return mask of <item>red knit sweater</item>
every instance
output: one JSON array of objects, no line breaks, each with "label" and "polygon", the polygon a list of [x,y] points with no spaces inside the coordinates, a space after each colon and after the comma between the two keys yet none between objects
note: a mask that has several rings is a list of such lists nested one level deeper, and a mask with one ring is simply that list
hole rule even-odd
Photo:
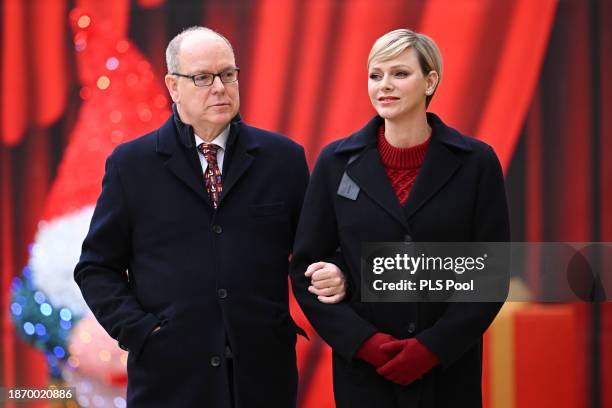
[{"label": "red knit sweater", "polygon": [[412,147],[404,148],[398,148],[393,146],[385,139],[384,134],[385,129],[383,124],[379,129],[377,145],[387,175],[392,185],[398,199],[402,205],[405,203],[413,186],[422,164],[429,145],[431,137],[421,144]]}]

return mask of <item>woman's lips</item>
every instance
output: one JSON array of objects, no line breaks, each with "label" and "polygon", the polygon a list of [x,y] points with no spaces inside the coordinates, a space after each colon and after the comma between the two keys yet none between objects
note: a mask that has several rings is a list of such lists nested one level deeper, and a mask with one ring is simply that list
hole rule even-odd
[{"label": "woman's lips", "polygon": [[378,99],[379,103],[383,104],[390,104],[395,102],[399,100],[399,98],[395,97],[381,97],[379,98]]}]

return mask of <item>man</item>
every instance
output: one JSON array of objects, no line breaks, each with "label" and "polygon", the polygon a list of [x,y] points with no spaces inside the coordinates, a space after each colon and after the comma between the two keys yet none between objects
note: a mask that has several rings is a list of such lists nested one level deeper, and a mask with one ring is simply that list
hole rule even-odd
[{"label": "man", "polygon": [[[282,136],[246,125],[239,117],[238,68],[228,39],[209,29],[195,26],[174,37],[166,52],[168,71],[165,81],[173,101],[173,114],[161,128],[117,148],[107,160],[103,187],[74,277],[100,324],[128,351],[128,407],[295,407],[297,376],[295,350],[296,334],[306,334],[293,322],[288,309],[288,260],[308,178],[308,171],[302,147]],[[319,270],[319,278],[314,275],[312,292],[325,302],[340,301],[344,295],[343,275],[333,264],[323,263],[312,268]]]}]

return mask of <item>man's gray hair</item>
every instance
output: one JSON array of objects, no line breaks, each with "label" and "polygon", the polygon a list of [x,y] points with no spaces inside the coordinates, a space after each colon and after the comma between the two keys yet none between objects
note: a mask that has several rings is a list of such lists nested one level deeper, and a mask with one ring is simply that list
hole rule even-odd
[{"label": "man's gray hair", "polygon": [[233,47],[227,38],[221,34],[209,28],[201,26],[193,26],[183,30],[170,41],[166,49],[166,61],[168,73],[174,73],[179,71],[179,54],[181,45],[184,38],[194,32],[204,32],[216,35],[225,41],[233,52]]}]

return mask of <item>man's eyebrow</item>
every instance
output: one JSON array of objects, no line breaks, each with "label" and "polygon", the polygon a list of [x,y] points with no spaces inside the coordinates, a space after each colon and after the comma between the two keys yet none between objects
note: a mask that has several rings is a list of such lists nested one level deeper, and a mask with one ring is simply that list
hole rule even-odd
[{"label": "man's eyebrow", "polygon": [[216,72],[201,70],[195,70],[193,74],[192,75],[204,74],[208,74],[221,73],[231,69],[235,69],[237,67],[232,65],[221,69],[221,70]]}]

